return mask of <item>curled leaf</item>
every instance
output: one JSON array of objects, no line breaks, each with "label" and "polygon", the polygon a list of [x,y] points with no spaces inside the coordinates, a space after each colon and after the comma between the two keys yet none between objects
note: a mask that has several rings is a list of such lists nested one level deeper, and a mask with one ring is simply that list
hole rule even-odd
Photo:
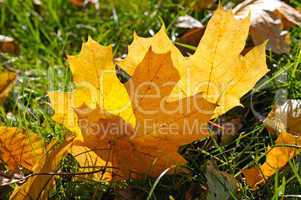
[{"label": "curled leaf", "polygon": [[21,52],[20,51],[19,47],[17,43],[14,39],[14,38],[2,35],[0,35],[0,52],[8,53],[12,54],[17,55]]},{"label": "curled leaf", "polygon": [[251,27],[250,31],[253,42],[256,45],[260,44],[269,39],[268,46],[273,52],[280,54],[281,53],[288,53],[290,50],[290,39],[288,29],[294,25],[301,26],[301,13],[280,0],[245,0],[240,4],[235,7],[233,11],[238,18],[244,17],[250,14],[251,16]]},{"label": "curled leaf", "polygon": [[301,102],[300,100],[296,100],[290,99],[292,100],[288,100],[281,105],[274,106],[274,107],[267,117],[264,121],[265,126],[266,126],[271,134],[275,132],[287,132],[294,135],[299,136],[301,135]]}]

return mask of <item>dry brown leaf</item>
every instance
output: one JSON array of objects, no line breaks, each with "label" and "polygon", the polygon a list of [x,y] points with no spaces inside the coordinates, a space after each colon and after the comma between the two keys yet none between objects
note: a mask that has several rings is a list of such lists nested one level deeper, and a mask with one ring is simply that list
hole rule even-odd
[{"label": "dry brown leaf", "polygon": [[14,84],[14,82],[16,78],[16,74],[12,72],[6,71],[2,72],[0,72],[0,104],[3,103],[3,102],[9,94]]},{"label": "dry brown leaf", "polygon": [[181,43],[190,45],[195,46],[197,46],[199,43],[204,33],[205,29],[206,28],[194,28],[190,30],[189,30],[182,35],[180,36],[179,41]]},{"label": "dry brown leaf", "polygon": [[83,7],[88,4],[94,4],[97,10],[98,8],[99,10],[99,1],[97,0],[69,0],[71,4],[73,4],[75,6]]},{"label": "dry brown leaf", "polygon": [[10,170],[15,170],[19,167],[23,167],[29,170],[33,170],[33,168],[37,161],[39,161],[45,152],[44,151],[45,146],[43,140],[37,135],[24,130],[15,128],[11,128],[0,126],[0,148],[1,156],[3,160],[7,165]]},{"label": "dry brown leaf", "polygon": [[19,47],[17,43],[14,39],[14,38],[2,35],[0,35],[0,52],[8,53],[16,55],[19,55],[20,51]]},{"label": "dry brown leaf", "polygon": [[288,28],[289,28],[295,25],[301,26],[301,13],[280,0],[245,0],[240,4],[235,7],[233,11],[238,18],[246,17],[250,12],[251,18],[251,26],[250,31],[254,45],[257,45],[269,39],[268,46],[273,52],[280,54],[281,53],[288,53],[290,50],[290,42]]},{"label": "dry brown leaf", "polygon": [[286,132],[297,136],[301,136],[301,101],[299,100],[287,100],[286,102],[281,105],[277,106],[275,106],[264,121],[265,126],[266,126],[271,134],[275,133]]},{"label": "dry brown leaf", "polygon": [[186,15],[187,16],[182,16],[178,17],[176,26],[179,28],[191,29],[194,28],[204,28],[204,26],[201,22],[190,16]]},{"label": "dry brown leaf", "polygon": [[[184,33],[181,35],[179,39],[178,39],[180,43],[186,44],[194,46],[197,46],[203,35],[205,30],[205,27],[201,22],[190,16],[182,16],[177,19],[177,24],[176,26],[180,28],[185,29]],[[188,51],[187,50],[187,49],[183,49],[182,52]]]}]

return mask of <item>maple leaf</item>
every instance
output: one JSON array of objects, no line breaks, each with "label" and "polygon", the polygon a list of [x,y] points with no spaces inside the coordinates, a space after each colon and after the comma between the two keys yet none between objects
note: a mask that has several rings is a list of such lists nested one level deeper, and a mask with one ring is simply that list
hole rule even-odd
[{"label": "maple leaf", "polygon": [[275,142],[275,147],[268,147],[266,155],[266,160],[262,165],[242,170],[246,178],[246,182],[254,189],[275,173],[286,165],[289,161],[291,159],[301,152],[298,147],[301,145],[300,130],[300,119],[301,121],[300,112],[300,105],[300,101],[296,100],[289,100],[280,106],[275,106],[273,110],[269,114],[264,123],[267,128],[271,134],[275,133],[279,133],[279,134]]},{"label": "maple leaf", "polygon": [[[166,168],[172,166],[170,165],[185,163],[185,160],[177,153],[178,143],[169,142],[168,139],[163,140],[152,135],[148,135],[132,137],[136,134],[131,127],[127,127],[125,122],[121,118],[101,119],[101,112],[98,108],[87,113],[87,106],[77,109],[80,120],[86,120],[87,123],[82,127],[82,132],[84,136],[84,141],[81,145],[89,147],[91,149],[95,149],[101,147],[108,150],[98,151],[94,151],[98,156],[104,160],[111,162],[113,167],[112,174],[114,180],[131,178],[141,178],[145,174],[152,176],[158,176]],[[105,132],[94,128],[97,127],[105,127],[106,131]],[[83,109],[85,114],[80,114]]]},{"label": "maple leaf", "polygon": [[4,103],[3,102],[10,92],[13,86],[13,84],[16,78],[16,74],[12,72],[6,71],[2,72],[0,72],[0,103]]},{"label": "maple leaf", "polygon": [[[84,139],[83,146],[85,145],[91,149],[96,149],[100,147],[110,149],[110,154],[106,151],[101,151],[97,153],[101,158],[112,163],[112,166],[118,168],[118,172],[112,172],[124,178],[128,176],[130,172],[134,172],[138,174],[148,174],[152,176],[157,176],[166,168],[173,164],[181,164],[185,163],[184,159],[177,153],[177,149],[182,145],[190,143],[195,140],[208,136],[207,127],[207,123],[210,119],[215,106],[205,100],[199,95],[173,102],[164,102],[179,78],[177,70],[173,66],[169,53],[163,54],[156,54],[150,49],[136,69],[131,80],[127,85],[128,90],[132,104],[134,116],[137,122],[136,130],[130,127],[126,120],[114,115],[104,117],[102,109],[90,109],[86,106],[76,109],[78,116],[79,123]],[[159,94],[153,93],[158,89]],[[109,80],[103,84],[110,84]],[[127,163],[123,160],[127,156]],[[135,173],[130,177],[137,177]],[[179,105],[183,107],[178,110]],[[172,132],[169,128],[173,126]],[[149,87],[151,84],[155,88]],[[208,113],[202,113],[204,110]]]},{"label": "maple leaf", "polygon": [[293,26],[297,25],[301,26],[301,13],[280,0],[245,0],[234,8],[233,10],[236,16],[239,18],[247,16],[250,12],[251,16],[251,24],[250,33],[254,44],[256,45],[260,44],[268,39],[268,47],[274,52],[279,54],[282,53],[288,53],[290,50],[290,39],[288,29]]},{"label": "maple leaf", "polygon": [[166,53],[170,51],[175,68],[179,71],[180,79],[170,95],[169,100],[180,99],[187,96],[192,96],[200,92],[204,93],[206,99],[211,102],[219,105],[215,111],[215,117],[221,115],[232,108],[240,105],[240,98],[253,88],[257,81],[268,72],[265,56],[265,43],[254,48],[244,56],[240,55],[244,47],[248,34],[250,23],[249,17],[237,21],[231,11],[226,11],[219,7],[215,12],[208,24],[203,37],[198,46],[196,52],[191,56],[185,58],[169,39],[165,32],[164,25],[161,29],[154,37],[148,38],[144,38],[138,37],[135,33],[133,42],[128,48],[128,56],[122,61],[117,62],[129,75],[132,75],[136,67],[151,46],[155,53]]},{"label": "maple leaf", "polygon": [[39,161],[44,154],[44,148],[45,148],[43,140],[37,135],[28,131],[21,129],[4,127],[0,125],[0,148],[1,156],[3,160],[7,165],[9,169],[13,171],[17,169],[17,167],[23,167],[31,171],[38,160]]},{"label": "maple leaf", "polygon": [[54,183],[54,176],[50,173],[56,173],[60,163],[64,155],[66,154],[72,143],[74,138],[70,137],[65,140],[65,142],[61,144],[58,141],[54,140],[48,145],[47,149],[47,153],[44,154],[39,162],[36,163],[33,169],[34,175],[28,178],[24,184],[20,186],[16,186],[14,190],[10,196],[10,200],[26,200],[39,199],[44,200],[48,199],[49,193]]},{"label": "maple leaf", "polygon": [[[112,47],[105,47],[100,45],[96,42],[89,38],[88,42],[83,44],[80,55],[76,56],[69,56],[68,59],[75,83],[76,83],[76,88],[74,91],[66,93],[56,91],[48,93],[52,107],[55,111],[54,120],[62,124],[67,128],[77,134],[78,138],[81,138],[81,133],[77,123],[77,117],[74,112],[74,108],[81,106],[83,103],[94,109],[97,105],[108,112],[122,117],[123,118],[128,119],[128,122],[135,126],[135,118],[130,117],[133,115],[129,102],[126,90],[120,82],[115,74],[115,69],[113,64]],[[105,81],[109,81],[111,84],[100,84]]]},{"label": "maple leaf", "polygon": [[102,181],[100,180],[110,181],[112,178],[112,174],[110,169],[103,169],[103,171],[99,170],[103,168],[109,168],[111,167],[111,163],[105,161],[98,156],[95,152],[102,151],[104,150],[102,149],[89,149],[88,147],[84,146],[80,146],[80,144],[76,144],[76,142],[74,142],[71,147],[68,151],[77,161],[79,165],[79,167],[78,172],[82,173],[86,173],[78,177],[87,180]]},{"label": "maple leaf", "polygon": [[116,63],[131,76],[134,73],[135,69],[138,65],[141,62],[151,46],[153,52],[159,54],[170,52],[173,59],[173,60],[177,60],[177,62],[173,62],[175,66],[178,70],[180,70],[183,60],[181,53],[169,38],[166,33],[165,27],[163,24],[159,32],[157,33],[152,37],[148,38],[144,38],[139,36],[134,32],[134,39],[132,43],[128,47],[128,53],[127,57],[123,60],[117,60]]},{"label": "maple leaf", "polygon": [[[55,111],[54,120],[63,124],[72,131],[76,129],[78,141],[74,145],[91,149],[106,149],[108,150],[94,152],[107,163],[111,163],[113,175],[123,178],[131,177],[137,177],[141,174],[157,176],[166,168],[175,164],[184,164],[185,160],[177,153],[178,147],[200,138],[208,136],[207,123],[212,117],[213,111],[219,114],[239,104],[239,98],[252,88],[258,79],[262,77],[267,71],[265,63],[265,44],[256,47],[244,57],[240,56],[248,33],[249,19],[236,20],[230,11],[225,11],[219,8],[209,23],[203,40],[193,56],[185,58],[167,37],[164,26],[153,38],[142,38],[135,35],[134,41],[129,47],[129,54],[125,60],[116,62],[132,76],[125,86],[121,84],[117,78],[112,59],[111,47],[103,47],[90,39],[85,43],[79,56],[68,58],[76,86],[74,91],[67,93],[50,93],[51,103]],[[197,90],[191,90],[185,84],[188,80],[193,87],[205,81],[207,85]],[[211,98],[212,94],[211,82],[219,87],[218,97]],[[216,110],[216,103],[222,103],[226,110]],[[206,47],[215,47],[215,50],[211,50]],[[61,96],[61,101],[57,98],[53,96]],[[218,99],[227,100],[225,103]]]},{"label": "maple leaf", "polygon": [[[197,120],[206,124],[212,115],[215,105],[204,100],[201,94],[197,94],[193,96],[174,101],[167,101],[168,98],[173,88],[180,79],[179,73],[173,64],[170,53],[160,54],[155,54],[150,48],[141,63],[137,66],[131,79],[127,84],[128,91],[132,104],[133,110],[138,126],[136,130],[138,134],[153,134],[157,135],[161,125],[168,127],[175,122],[178,128],[171,131],[173,132],[160,133],[166,137],[170,134],[183,135],[189,135],[188,140],[195,135],[199,138],[200,130],[185,130],[185,125],[191,127]],[[145,124],[145,121],[147,121],[152,124]],[[149,125],[151,128],[144,127]],[[175,141],[178,137],[174,137]]]},{"label": "maple leaf", "polygon": [[253,88],[257,81],[268,72],[265,56],[265,43],[254,48],[244,56],[239,55],[244,48],[248,33],[250,22],[248,17],[241,20],[236,20],[231,10],[226,11],[221,8],[218,8],[211,19],[208,23],[204,34],[194,54],[186,59],[186,69],[181,76],[181,80],[178,82],[171,95],[176,97],[186,95],[190,96],[198,92],[203,92],[207,100],[219,105],[215,111],[217,116],[222,114],[234,107],[240,105],[240,98]]}]

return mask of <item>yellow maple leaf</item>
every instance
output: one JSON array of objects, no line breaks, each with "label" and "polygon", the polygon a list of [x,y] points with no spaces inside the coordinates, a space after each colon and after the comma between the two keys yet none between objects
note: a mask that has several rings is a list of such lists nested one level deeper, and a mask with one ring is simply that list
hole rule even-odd
[{"label": "yellow maple leaf", "polygon": [[67,128],[71,131],[75,133],[80,137],[81,133],[77,123],[77,117],[73,109],[80,106],[84,103],[88,104],[89,105],[91,104],[89,91],[87,91],[83,89],[77,89],[72,92],[65,93],[56,91],[52,92],[48,92],[48,96],[49,96],[52,108],[55,110],[55,114],[53,115],[53,119],[58,122],[61,123]]},{"label": "yellow maple leaf", "polygon": [[80,176],[79,177],[85,180],[103,181],[110,181],[112,178],[112,172],[111,174],[112,169],[110,169],[111,165],[111,163],[105,161],[100,158],[95,152],[101,151],[105,151],[102,149],[89,149],[89,148],[85,146],[81,146],[81,144],[77,142],[75,142],[68,151],[77,161],[79,165],[79,167],[78,172],[87,173]]},{"label": "yellow maple leaf", "polygon": [[[57,91],[48,93],[50,98],[52,107],[55,111],[54,120],[62,124],[67,128],[76,133],[79,139],[81,138],[81,134],[77,124],[77,118],[73,109],[83,104],[89,105],[89,107],[94,108],[98,105],[104,110],[111,113],[122,117],[129,120],[127,121],[135,127],[135,118],[131,118],[132,114],[132,111],[126,90],[119,81],[115,73],[116,73],[113,63],[112,50],[111,46],[107,47],[101,46],[96,42],[89,38],[88,42],[83,44],[81,52],[78,56],[69,56],[68,60],[73,75],[73,79],[76,84],[76,89],[73,91],[68,93],[64,93]],[[101,84],[106,81],[112,82],[110,84]]]},{"label": "yellow maple leaf", "polygon": [[16,75],[15,73],[7,71],[3,71],[5,72],[0,72],[0,103],[2,103],[8,95],[10,92],[13,86],[14,80],[15,82]]},{"label": "yellow maple leaf", "polygon": [[238,21],[234,16],[231,10],[227,11],[220,7],[215,12],[208,24],[203,37],[198,46],[196,52],[191,56],[185,58],[166,35],[164,25],[161,29],[154,37],[148,38],[142,38],[135,35],[133,43],[129,46],[128,55],[123,61],[117,63],[128,73],[132,75],[136,67],[146,53],[149,47],[152,47],[155,53],[165,53],[170,51],[174,65],[179,72],[181,78],[170,95],[169,100],[180,99],[187,96],[191,96],[200,92],[204,93],[206,99],[211,102],[219,105],[216,109],[214,118],[221,115],[236,106],[240,106],[240,98],[253,88],[257,81],[268,72],[265,56],[265,50],[266,42],[254,48],[244,56],[240,55],[244,47],[248,34],[250,23],[249,17]]},{"label": "yellow maple leaf", "polygon": [[216,116],[220,115],[232,108],[240,105],[240,98],[250,90],[262,76],[268,72],[265,56],[265,43],[254,48],[244,56],[240,55],[244,47],[248,34],[250,23],[249,17],[240,20],[236,20],[231,10],[227,11],[220,7],[215,12],[213,16],[207,25],[206,30],[194,54],[187,58],[186,69],[181,75],[181,79],[173,91],[173,96],[192,95],[198,92],[204,92],[205,98],[211,102],[218,104],[219,106],[216,110]]},{"label": "yellow maple leaf", "polygon": [[[207,135],[207,123],[212,115],[215,105],[203,99],[201,94],[197,94],[193,96],[173,101],[168,101],[168,98],[173,88],[179,80],[180,78],[178,70],[174,66],[171,57],[171,53],[158,54],[153,52],[151,48],[150,48],[141,63],[136,68],[131,80],[127,83],[127,87],[131,100],[134,114],[137,121],[137,126],[136,128],[137,134],[161,136],[164,135],[165,138],[171,135],[174,140],[177,140],[179,135],[186,135],[189,144],[193,139],[199,138],[202,133],[200,129],[191,130],[185,129],[185,126],[192,127],[194,122],[195,123],[200,126],[205,123],[203,132],[206,137]],[[169,127],[173,125],[178,126],[170,132]],[[165,131],[162,126],[168,127]],[[183,140],[179,143],[186,143]],[[172,136],[177,135],[177,137]]]},{"label": "yellow maple leaf", "polygon": [[44,154],[44,148],[45,148],[43,140],[37,135],[28,131],[22,129],[12,128],[0,126],[0,148],[1,156],[3,160],[7,165],[10,170],[16,170],[17,167],[23,167],[29,170],[33,170],[33,168],[37,161],[39,161]]},{"label": "yellow maple leaf", "polygon": [[[113,167],[118,169],[117,172],[113,170],[113,176],[125,178],[130,177],[140,177],[137,175],[146,174],[153,176],[158,176],[163,170],[172,165],[185,163],[185,160],[177,153],[177,149],[182,145],[190,143],[195,140],[208,136],[207,123],[212,115],[215,105],[206,101],[199,95],[171,102],[165,101],[174,86],[179,79],[178,71],[173,65],[171,58],[170,53],[158,54],[149,49],[143,60],[136,68],[132,78],[127,85],[128,92],[131,100],[134,114],[132,117],[136,118],[137,123],[137,127],[131,127],[127,119],[105,113],[100,108],[94,109],[84,106],[76,109],[79,124],[83,137],[83,146],[85,145],[91,149],[106,148],[111,151],[100,151],[96,153],[104,160],[111,162]],[[111,84],[110,80],[104,82],[104,84]],[[123,160],[126,156],[127,161]]]},{"label": "yellow maple leaf", "polygon": [[[72,93],[76,103],[68,103],[67,108],[60,109],[53,106],[56,113],[61,113],[60,117],[53,116],[59,122],[65,124],[79,122],[68,129],[75,127],[81,133],[78,146],[82,146],[92,149],[104,148],[109,150],[94,152],[104,161],[112,163],[113,174],[126,179],[134,170],[134,176],[138,174],[159,175],[163,170],[172,165],[185,163],[185,161],[177,152],[178,147],[200,138],[208,136],[207,123],[214,113],[221,114],[239,104],[239,98],[252,88],[258,79],[262,77],[267,71],[265,60],[264,44],[253,49],[244,58],[240,55],[245,43],[250,22],[248,18],[241,21],[234,19],[232,12],[219,8],[210,21],[204,37],[195,54],[187,58],[183,57],[179,51],[167,37],[164,27],[153,38],[142,38],[135,36],[134,42],[130,45],[128,58],[118,63],[132,76],[126,85],[122,85],[117,78],[112,62],[111,49],[102,47],[90,39],[84,44],[80,55],[69,60],[77,87]],[[79,88],[85,91],[88,90],[90,95],[73,95]],[[59,102],[52,102],[52,105],[65,105],[64,101]],[[73,117],[66,117],[71,110]],[[202,83],[202,87],[194,88]],[[216,111],[216,103],[220,104]],[[218,87],[218,91],[214,91],[215,87]],[[56,101],[54,97],[50,101]],[[59,94],[63,96],[67,94]]]},{"label": "yellow maple leaf", "polygon": [[163,24],[159,32],[154,35],[153,37],[145,38],[138,36],[135,32],[134,35],[134,39],[132,43],[128,47],[128,53],[127,57],[123,60],[121,60],[117,61],[117,64],[122,67],[122,69],[126,71],[129,75],[133,75],[133,74],[135,70],[138,65],[143,59],[150,47],[151,47],[154,53],[160,54],[170,52],[174,60],[178,60],[179,63],[175,62],[174,63],[175,66],[179,71],[182,66],[181,67],[181,62],[183,62],[183,58],[181,53],[178,49],[169,38],[166,33],[166,30],[164,25]]},{"label": "yellow maple leaf", "polygon": [[157,138],[151,135],[147,135],[135,137],[135,132],[126,122],[119,117],[113,116],[109,118],[103,119],[102,114],[100,109],[96,109],[92,110],[87,107],[82,107],[77,109],[78,116],[80,121],[85,121],[86,123],[81,123],[81,127],[84,138],[84,142],[81,144],[93,150],[101,147],[104,150],[96,151],[94,152],[102,159],[112,163],[112,175],[114,180],[131,178],[141,178],[146,174],[153,176],[158,176],[165,169],[176,163],[185,163],[185,160],[176,152],[180,142],[174,143]]}]

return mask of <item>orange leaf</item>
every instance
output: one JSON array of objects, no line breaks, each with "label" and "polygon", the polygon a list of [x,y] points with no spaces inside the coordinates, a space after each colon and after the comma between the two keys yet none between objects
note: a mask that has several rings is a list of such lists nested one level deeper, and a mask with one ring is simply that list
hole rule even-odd
[{"label": "orange leaf", "polygon": [[66,153],[73,141],[73,137],[70,137],[62,144],[54,140],[48,145],[47,149],[47,153],[43,155],[43,156],[35,165],[33,169],[34,175],[29,178],[23,185],[15,187],[15,188],[10,197],[10,200],[30,200],[35,199],[44,200],[48,199],[49,193],[54,183],[54,175],[51,175],[51,173],[56,173],[60,163],[63,157]]},{"label": "orange leaf", "polygon": [[251,17],[251,27],[250,31],[253,42],[256,45],[260,44],[269,39],[268,46],[273,52],[280,54],[283,53],[288,53],[290,50],[290,39],[289,32],[286,30],[294,25],[301,25],[301,13],[296,10],[285,3],[279,0],[245,0],[240,4],[235,7],[233,11],[238,18],[248,16],[250,13]]},{"label": "orange leaf", "polygon": [[2,158],[7,165],[10,170],[16,170],[17,167],[23,167],[29,170],[33,170],[33,166],[40,160],[44,153],[44,148],[45,148],[43,140],[37,135],[28,131],[23,130],[15,128],[11,128],[0,126],[0,149]]}]

